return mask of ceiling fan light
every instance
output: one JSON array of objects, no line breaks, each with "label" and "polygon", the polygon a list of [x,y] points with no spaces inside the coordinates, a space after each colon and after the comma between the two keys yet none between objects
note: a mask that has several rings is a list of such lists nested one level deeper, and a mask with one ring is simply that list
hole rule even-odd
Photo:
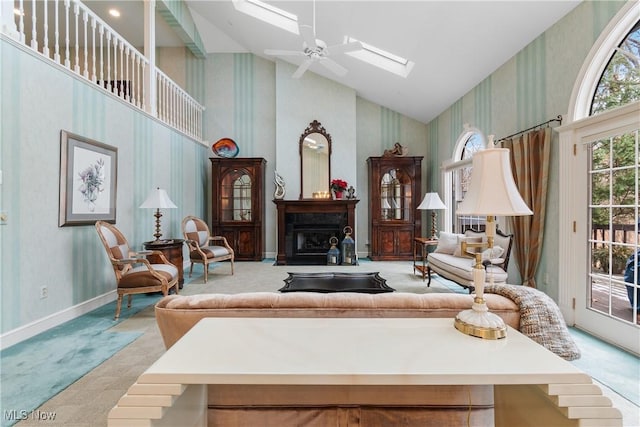
[{"label": "ceiling fan light", "polygon": [[238,11],[297,35],[299,34],[298,27],[298,20],[296,15],[266,3],[259,0],[232,0],[234,8]]}]

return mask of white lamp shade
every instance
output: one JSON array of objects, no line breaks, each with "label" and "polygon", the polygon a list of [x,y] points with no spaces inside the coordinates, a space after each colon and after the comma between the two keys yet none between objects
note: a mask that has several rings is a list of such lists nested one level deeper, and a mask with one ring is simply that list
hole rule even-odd
[{"label": "white lamp shade", "polygon": [[533,213],[521,197],[512,175],[509,158],[509,150],[504,148],[492,148],[476,152],[473,157],[471,181],[465,197],[456,210],[456,215],[480,215],[515,216],[532,215]]},{"label": "white lamp shade", "polygon": [[431,193],[426,193],[422,201],[416,209],[423,210],[434,210],[447,209],[446,205],[442,202],[437,192],[429,192]]},{"label": "white lamp shade", "polygon": [[140,206],[140,208],[152,208],[156,209],[177,208],[177,207],[171,200],[165,190],[160,188],[155,188],[157,189],[152,190],[146,199]]}]

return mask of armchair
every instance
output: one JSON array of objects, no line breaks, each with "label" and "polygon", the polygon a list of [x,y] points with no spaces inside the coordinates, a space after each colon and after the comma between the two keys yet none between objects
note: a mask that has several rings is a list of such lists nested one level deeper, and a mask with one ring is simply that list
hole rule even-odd
[{"label": "armchair", "polygon": [[[165,258],[161,251],[144,251],[138,252],[132,251],[124,235],[113,225],[103,221],[96,221],[95,226],[101,241],[103,244],[113,268],[116,277],[117,291],[117,302],[115,320],[119,318],[123,296],[128,294],[128,301],[127,308],[130,308],[133,294],[160,292],[166,297],[171,288],[175,288],[175,293],[178,294],[178,269]],[[152,254],[158,256],[162,263],[152,264],[145,257]]]},{"label": "armchair", "polygon": [[224,236],[211,236],[208,225],[200,218],[193,216],[186,216],[182,222],[182,228],[185,240],[189,248],[189,257],[191,262],[189,273],[189,277],[191,277],[194,263],[201,263],[204,267],[204,283],[206,283],[208,278],[208,268],[210,263],[230,260],[231,266],[231,274],[234,275],[234,251],[229,245]]}]

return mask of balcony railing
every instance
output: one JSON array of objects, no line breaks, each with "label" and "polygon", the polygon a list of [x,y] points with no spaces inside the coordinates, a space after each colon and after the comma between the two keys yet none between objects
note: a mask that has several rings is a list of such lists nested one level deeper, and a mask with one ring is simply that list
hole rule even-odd
[{"label": "balcony railing", "polygon": [[[16,0],[15,2],[0,0],[1,5],[2,31],[44,57],[64,67],[82,78],[94,83],[101,89],[127,102],[133,107],[149,113],[170,126],[196,140],[202,141],[202,124],[204,107],[165,74],[150,64],[148,59],[79,0]],[[8,9],[12,2],[14,11]]]}]

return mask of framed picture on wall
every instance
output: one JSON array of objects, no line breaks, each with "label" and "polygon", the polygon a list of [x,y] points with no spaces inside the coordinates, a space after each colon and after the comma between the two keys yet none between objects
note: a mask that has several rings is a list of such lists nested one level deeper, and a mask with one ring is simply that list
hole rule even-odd
[{"label": "framed picture on wall", "polygon": [[59,226],[90,225],[99,220],[115,223],[116,212],[117,148],[62,130],[61,135],[60,180]]}]

